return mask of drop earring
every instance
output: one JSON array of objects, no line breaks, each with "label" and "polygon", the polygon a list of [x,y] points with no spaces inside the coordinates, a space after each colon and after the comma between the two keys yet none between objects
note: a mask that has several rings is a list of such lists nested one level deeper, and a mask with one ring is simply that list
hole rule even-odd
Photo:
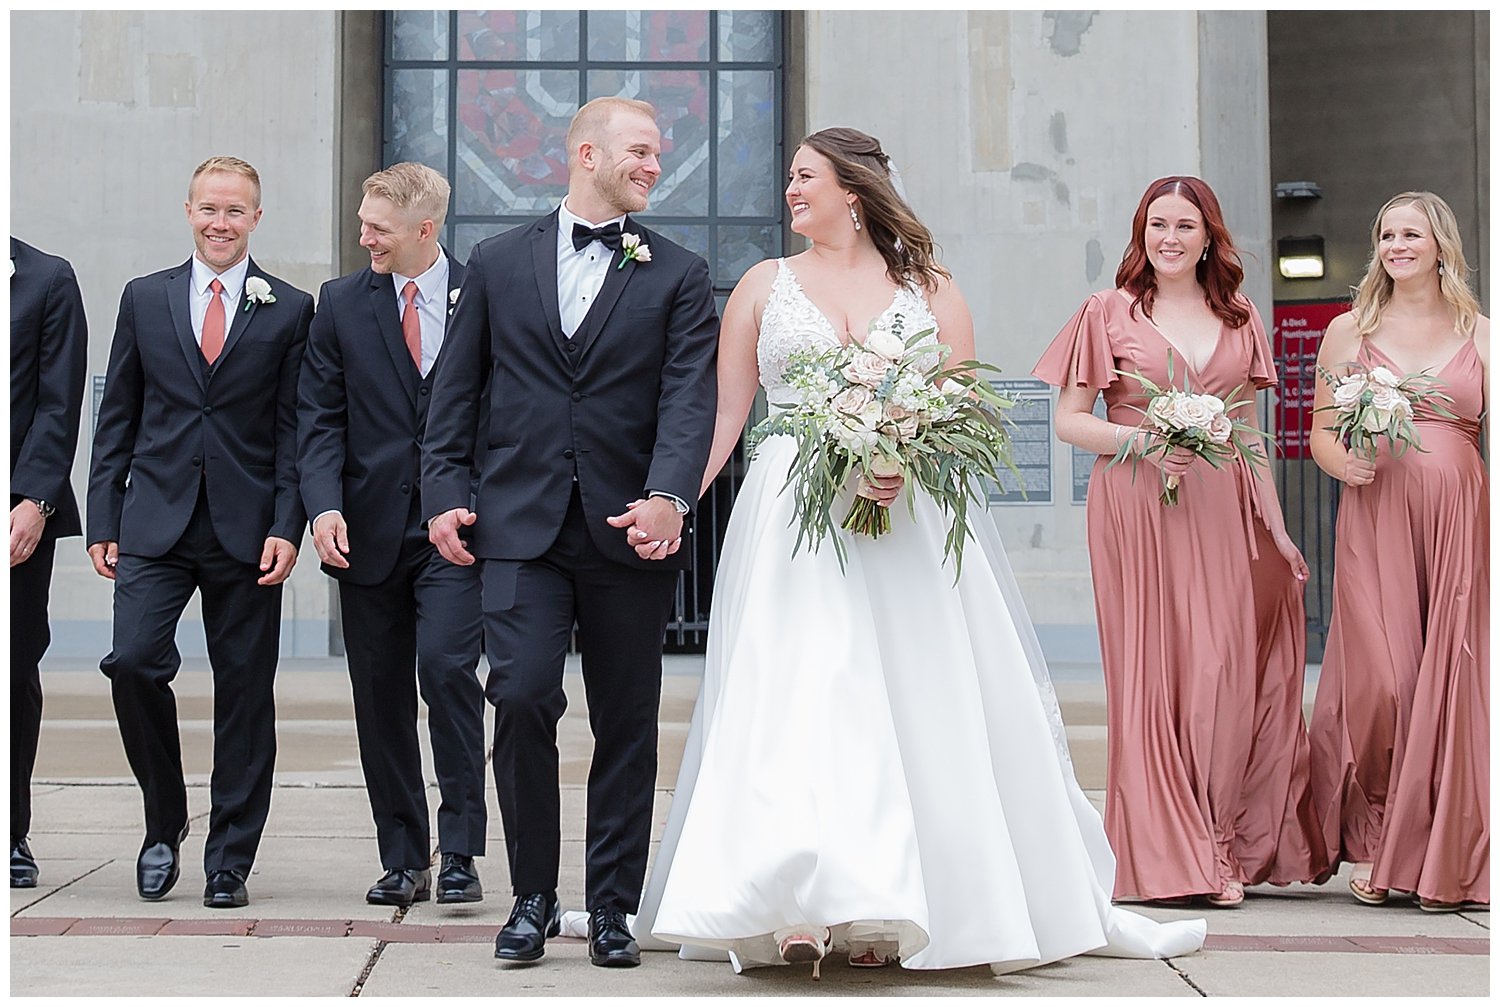
[{"label": "drop earring", "polygon": [[1440,276],[1444,274],[1444,268],[1443,264],[1440,259],[1437,264],[1437,272]]},{"label": "drop earring", "polygon": [[862,224],[853,204],[849,204],[849,209],[850,215],[853,222],[854,229],[859,232],[862,228]]},{"label": "drop earring", "polygon": [[1209,248],[1206,246],[1203,252],[1200,257],[1200,261],[1206,261],[1208,256]]}]

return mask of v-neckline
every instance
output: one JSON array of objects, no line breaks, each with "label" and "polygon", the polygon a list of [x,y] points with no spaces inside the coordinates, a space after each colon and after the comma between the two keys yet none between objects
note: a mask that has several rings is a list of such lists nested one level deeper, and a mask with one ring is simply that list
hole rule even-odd
[{"label": "v-neckline", "polygon": [[[1362,342],[1364,346],[1377,353],[1396,369],[1400,377],[1421,373],[1421,371],[1405,370],[1385,351],[1375,344],[1367,337],[1362,337]],[[1463,352],[1467,345],[1473,345],[1473,340],[1470,336],[1458,349],[1453,352],[1443,366],[1430,372],[1432,377],[1442,376]]]},{"label": "v-neckline", "polygon": [[[813,310],[825,326],[828,332],[840,346],[856,345],[862,347],[865,341],[855,338],[851,332],[847,342],[841,337],[828,316],[807,294],[795,272],[786,260],[782,258],[781,264],[789,276],[795,291]],[[883,319],[895,308],[902,289],[898,287],[893,293],[890,303],[884,310],[871,319],[871,323],[877,322]]]},{"label": "v-neckline", "polygon": [[[1203,362],[1201,366],[1195,366],[1183,351],[1148,314],[1142,311],[1141,316],[1155,333],[1182,362],[1188,371],[1201,383],[1203,373],[1213,362],[1225,343],[1225,331],[1227,324],[1220,318],[1215,345]],[[1135,303],[1125,291],[1116,291],[1130,303]]]}]

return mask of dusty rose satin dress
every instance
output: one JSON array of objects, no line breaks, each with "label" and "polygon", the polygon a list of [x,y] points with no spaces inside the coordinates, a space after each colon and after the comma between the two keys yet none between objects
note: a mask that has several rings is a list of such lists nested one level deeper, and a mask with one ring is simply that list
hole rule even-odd
[{"label": "dusty rose satin dress", "polygon": [[[1397,459],[1382,442],[1372,484],[1343,489],[1338,516],[1332,618],[1311,726],[1314,792],[1331,861],[1375,862],[1370,884],[1445,902],[1489,902],[1489,796],[1488,477],[1479,450],[1479,419],[1483,406],[1483,371],[1471,340],[1439,371],[1458,419],[1447,419],[1419,407],[1415,421],[1425,452],[1409,450]],[[1360,361],[1397,369],[1377,348],[1365,341]]]},{"label": "dusty rose satin dress", "polygon": [[[1183,476],[1176,508],[1159,503],[1160,471],[1146,463],[1106,468],[1111,458],[1102,455],[1092,470],[1087,503],[1088,542],[1107,695],[1108,746],[1105,830],[1118,858],[1115,898],[1161,898],[1221,892],[1228,882],[1282,884],[1326,878],[1327,863],[1309,795],[1309,752],[1301,711],[1306,621],[1300,584],[1279,554],[1261,517],[1252,472],[1244,462],[1217,470],[1199,461]],[[1032,373],[1051,384],[1102,389],[1111,421],[1135,426],[1146,401],[1137,382],[1113,371],[1138,372],[1165,387],[1170,343],[1118,290],[1093,294],[1057,336]],[[1250,322],[1239,329],[1221,328],[1219,343],[1201,373],[1189,371],[1175,352],[1175,384],[1227,398],[1243,384],[1242,399],[1277,381],[1263,326],[1252,305]]]}]

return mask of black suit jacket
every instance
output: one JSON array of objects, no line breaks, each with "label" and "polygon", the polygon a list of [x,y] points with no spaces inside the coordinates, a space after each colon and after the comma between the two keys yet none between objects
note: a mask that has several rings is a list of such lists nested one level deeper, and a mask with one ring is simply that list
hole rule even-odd
[{"label": "black suit jacket", "polygon": [[299,545],[306,525],[295,472],[297,380],[313,310],[312,297],[261,270],[251,259],[247,276],[266,280],[275,302],[255,304],[242,294],[218,360],[209,368],[194,337],[190,310],[191,262],[129,282],[123,293],[96,427],[88,493],[87,542],[116,541],[122,552],[150,557],[163,556],[180,538],[194,512],[201,480],[206,483],[212,525],[224,549],[237,560],[258,565],[266,537],[275,536]]},{"label": "black suit jacket", "polygon": [[[365,585],[378,584],[390,575],[400,551],[413,497],[420,499],[421,445],[429,411],[432,371],[424,382],[405,345],[392,277],[367,268],[323,284],[310,330],[299,386],[299,461],[302,498],[310,520],[331,509],[342,513],[347,523],[350,549],[348,570],[322,566],[334,578]],[[449,291],[462,287],[464,269],[449,256]]]},{"label": "black suit jacket", "polygon": [[57,508],[44,525],[43,540],[82,534],[81,520],[71,481],[87,367],[87,324],[80,290],[69,262],[11,238],[11,321],[11,508],[25,498],[41,499]]},{"label": "black suit jacket", "polygon": [[[624,512],[629,501],[660,490],[695,505],[711,442],[716,402],[717,315],[707,266],[702,258],[627,218],[623,230],[641,235],[653,258],[649,263],[626,262],[617,251],[599,294],[571,342],[563,336],[557,300],[557,213],[479,243],[473,251],[436,374],[423,458],[424,511],[427,517],[469,505],[469,467],[477,462],[481,472],[471,550],[483,559],[533,560],[550,547],[562,525],[576,478],[590,535],[604,556],[639,569],[686,568],[690,547],[663,561],[641,560],[605,517]],[[475,437],[475,423],[483,401],[491,411],[486,431]]]}]

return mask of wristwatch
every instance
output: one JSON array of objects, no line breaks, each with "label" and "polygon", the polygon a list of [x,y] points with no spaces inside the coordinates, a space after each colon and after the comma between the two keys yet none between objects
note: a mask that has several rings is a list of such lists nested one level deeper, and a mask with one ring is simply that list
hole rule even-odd
[{"label": "wristwatch", "polygon": [[55,506],[41,499],[35,498],[27,498],[36,507],[44,519],[49,518],[57,511]]},{"label": "wristwatch", "polygon": [[674,495],[659,491],[653,491],[649,493],[649,497],[660,497],[666,499],[672,504],[679,515],[686,515],[690,513],[690,507],[683,501]]}]

